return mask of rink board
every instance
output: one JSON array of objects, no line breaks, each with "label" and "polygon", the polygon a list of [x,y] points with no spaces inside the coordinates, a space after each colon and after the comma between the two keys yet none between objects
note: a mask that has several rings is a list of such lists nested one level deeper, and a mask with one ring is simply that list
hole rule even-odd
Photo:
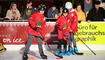
[{"label": "rink board", "polygon": [[[2,43],[6,46],[12,46],[10,47],[17,46],[17,47],[20,46],[20,47],[25,46],[23,45],[27,42],[28,38],[28,35],[27,37],[28,31],[27,33],[28,29],[28,22],[0,22],[0,43]],[[83,23],[79,23],[78,26],[78,33],[75,34],[77,35],[88,45],[93,48],[97,50],[98,49],[96,48],[101,49],[105,50],[103,47],[105,47],[105,27],[104,29],[105,23],[103,22],[94,22],[90,23],[82,22]],[[57,30],[55,24],[55,22],[47,22],[46,37],[47,43],[52,44],[56,44],[58,43],[58,39]],[[75,36],[76,42],[77,40],[77,45],[78,45],[80,49],[84,49],[86,48],[81,48],[81,46],[85,46],[80,42],[82,41],[79,41]],[[33,40],[32,44],[36,44],[35,45],[37,48],[37,43],[34,37]]]},{"label": "rink board", "polygon": [[[28,22],[0,22],[0,42],[6,45],[12,45],[10,44],[19,45],[23,45],[27,42],[28,38],[27,33],[28,35]],[[105,23],[103,22],[97,22],[87,23],[86,22],[78,24],[78,33],[75,34],[78,35],[86,44],[93,45],[105,45]],[[57,30],[55,24],[55,22],[47,22],[46,37],[47,42],[50,44],[56,44],[58,43],[58,39]],[[77,42],[77,44],[81,45],[82,44],[75,36],[75,38]],[[37,44],[36,40],[35,39],[34,37],[33,40],[32,44]]]}]

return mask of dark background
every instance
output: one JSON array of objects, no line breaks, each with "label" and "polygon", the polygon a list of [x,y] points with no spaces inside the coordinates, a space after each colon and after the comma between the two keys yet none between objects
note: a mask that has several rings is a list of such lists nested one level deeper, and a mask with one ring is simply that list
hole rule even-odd
[{"label": "dark background", "polygon": [[[73,5],[74,9],[79,2],[82,6],[83,11],[84,9],[84,0],[32,0],[33,4],[33,7],[36,8],[38,8],[36,7],[40,4],[45,4],[47,8],[45,14],[45,16],[47,16],[47,12],[48,10],[53,4],[56,5],[57,9],[58,9],[63,6],[64,6],[65,2],[69,1],[73,3]],[[6,16],[6,13],[10,6],[11,2],[15,2],[16,3],[19,10],[22,15],[23,13],[23,12],[26,6],[26,2],[29,0],[0,0],[0,18],[2,18]],[[105,3],[105,0],[103,0],[104,1]],[[94,1],[96,0],[92,0]]]}]

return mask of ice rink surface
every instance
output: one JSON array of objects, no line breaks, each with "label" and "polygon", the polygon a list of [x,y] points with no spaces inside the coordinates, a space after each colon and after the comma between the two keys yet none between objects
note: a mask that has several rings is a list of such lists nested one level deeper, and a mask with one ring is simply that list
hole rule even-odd
[{"label": "ice rink surface", "polygon": [[[93,55],[89,50],[87,51],[79,51],[84,53],[84,55],[79,56],[81,55],[76,55],[64,56],[64,58],[60,60],[105,60],[105,51],[93,51],[98,55]],[[0,60],[22,60],[23,51],[6,51],[2,53],[0,53]],[[44,60],[42,59],[41,58],[38,51],[30,51],[28,55],[30,57],[34,57],[35,59],[36,60]],[[52,54],[52,53],[48,51],[44,51],[45,53],[48,57],[49,58],[45,60],[58,60],[56,59],[57,57]]]}]

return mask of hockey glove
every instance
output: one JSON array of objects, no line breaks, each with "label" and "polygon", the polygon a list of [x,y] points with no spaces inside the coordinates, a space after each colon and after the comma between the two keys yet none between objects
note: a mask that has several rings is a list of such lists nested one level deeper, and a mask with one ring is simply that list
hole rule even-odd
[{"label": "hockey glove", "polygon": [[39,27],[37,27],[32,28],[36,31],[37,31],[37,28]]},{"label": "hockey glove", "polygon": [[42,37],[39,38],[43,40],[41,41],[44,41],[44,38]]}]

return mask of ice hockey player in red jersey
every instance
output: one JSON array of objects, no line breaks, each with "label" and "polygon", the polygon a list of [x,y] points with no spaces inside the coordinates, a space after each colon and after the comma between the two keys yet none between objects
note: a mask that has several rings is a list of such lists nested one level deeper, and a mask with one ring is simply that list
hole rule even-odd
[{"label": "ice hockey player in red jersey", "polygon": [[[57,48],[58,49],[57,54],[61,56],[63,56],[64,53],[64,55],[67,54],[68,56],[67,51],[67,41],[66,36],[70,35],[69,34],[69,32],[70,26],[67,25],[70,25],[70,21],[67,17],[68,13],[68,9],[67,8],[63,8],[62,15],[57,19],[56,24],[58,33],[58,37],[59,41]],[[62,52],[61,46],[64,45],[64,48]]]},{"label": "ice hockey player in red jersey", "polygon": [[[40,55],[42,59],[47,59],[47,57],[44,53],[43,51],[41,39],[42,40],[44,41],[46,30],[46,20],[44,15],[43,15],[45,11],[46,7],[46,6],[42,4],[38,6],[38,12],[34,12],[30,18],[28,20],[28,25],[29,23],[28,30],[28,39],[27,43],[25,47],[25,50],[23,56],[23,60],[27,60],[28,59],[28,55],[27,55],[29,51],[30,46],[32,42],[33,37],[35,37],[36,41],[37,41]],[[41,36],[40,37],[40,35],[41,35]]]},{"label": "ice hockey player in red jersey", "polygon": [[[67,8],[69,10],[69,13],[67,17],[70,19],[71,22],[71,25],[70,25],[69,35],[68,35],[68,39],[70,41],[70,44],[68,49],[69,49],[69,52],[70,54],[80,54],[81,55],[82,53],[80,53],[78,52],[77,45],[76,45],[76,41],[75,42],[74,35],[75,35],[75,33],[78,31],[78,17],[75,11],[74,10],[71,2],[66,2],[66,4],[65,4],[65,8]],[[73,47],[72,47],[72,44],[73,44]],[[74,49],[73,48],[74,48]],[[73,51],[74,50],[74,51]]]},{"label": "ice hockey player in red jersey", "polygon": [[[77,31],[78,31],[78,26],[77,28],[78,24],[78,17],[75,11],[74,10],[71,2],[66,2],[65,7],[66,8],[69,10],[68,18],[70,19],[71,23],[70,27],[71,29],[70,28],[68,38],[71,43],[70,42],[69,48],[69,52],[70,54],[79,53],[77,47],[75,39],[74,41],[74,36]],[[73,47],[72,49],[72,45],[73,43]],[[74,47],[74,52],[73,50]]]}]

